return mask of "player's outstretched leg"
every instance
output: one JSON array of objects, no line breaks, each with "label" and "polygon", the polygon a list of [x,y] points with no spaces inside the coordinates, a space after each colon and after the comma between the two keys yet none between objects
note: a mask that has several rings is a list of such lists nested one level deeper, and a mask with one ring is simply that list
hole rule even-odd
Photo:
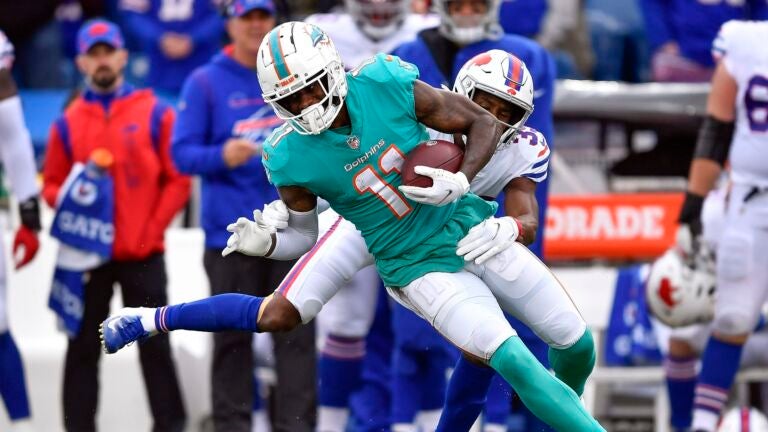
[{"label": "player's outstretched leg", "polygon": [[457,347],[474,356],[483,359],[490,359],[490,364],[510,384],[533,414],[559,431],[578,432],[605,431],[587,412],[575,392],[549,372],[531,353],[515,333],[501,311],[497,300],[486,285],[474,274],[464,271],[454,273],[429,273],[398,289],[388,288],[388,292],[398,301],[432,323],[435,328]]},{"label": "player's outstretched leg", "polygon": [[546,266],[524,246],[517,243],[482,265],[468,264],[467,270],[479,276],[487,285],[497,300],[502,310],[514,316],[524,323],[538,336],[550,346],[549,361],[557,377],[568,385],[579,395],[583,392],[585,383],[594,368],[595,360],[594,341],[585,321],[563,287]]},{"label": "player's outstretched leg", "polygon": [[512,336],[503,343],[495,352],[490,360],[491,366],[507,380],[531,412],[539,418],[559,431],[605,431],[602,427],[587,413],[575,392],[560,380],[550,374],[536,359],[517,336]]},{"label": "player's outstretched leg", "polygon": [[124,308],[105,320],[100,327],[102,347],[106,353],[114,353],[125,346],[152,336],[161,332],[168,332],[174,330],[189,330],[211,332],[234,330],[259,331],[258,321],[262,304],[266,305],[265,298],[240,294],[229,293],[214,296],[193,302],[154,308]]}]

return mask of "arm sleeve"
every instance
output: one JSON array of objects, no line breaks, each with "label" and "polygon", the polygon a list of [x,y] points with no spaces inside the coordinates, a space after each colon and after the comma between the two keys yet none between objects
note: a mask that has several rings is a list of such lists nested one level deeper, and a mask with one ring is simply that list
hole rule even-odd
[{"label": "arm sleeve", "polygon": [[162,167],[162,191],[153,216],[152,225],[164,231],[178,211],[182,209],[188,200],[190,193],[190,181],[189,177],[180,174],[175,167],[170,155],[170,139],[171,131],[174,119],[174,112],[170,107],[165,110],[162,119],[161,124],[159,148],[158,147],[159,156]]},{"label": "arm sleeve", "polygon": [[665,43],[677,40],[673,32],[668,12],[671,7],[669,0],[640,0],[641,12],[642,12],[645,25],[645,32],[649,42],[651,53],[655,52],[659,47]]},{"label": "arm sleeve", "polygon": [[60,122],[56,122],[51,128],[44,165],[43,174],[43,197],[46,202],[51,208],[55,208],[58,194],[61,187],[65,181],[72,167],[72,160],[65,150],[58,124]]},{"label": "arm sleeve", "polygon": [[209,132],[211,128],[210,107],[206,82],[201,74],[195,72],[184,84],[180,99],[178,116],[174,127],[173,140],[171,149],[174,161],[179,170],[186,174],[206,175],[226,171],[227,168],[222,155],[222,147],[209,143]]},{"label": "arm sleeve", "polygon": [[22,202],[40,193],[36,181],[36,169],[30,135],[24,121],[20,98],[17,94],[0,102],[0,134],[3,138],[0,142],[0,154],[2,158],[4,167],[8,175],[12,189],[18,201]]},{"label": "arm sleeve", "polygon": [[311,249],[317,241],[319,229],[318,224],[317,210],[316,208],[306,212],[298,212],[288,209],[289,213],[288,228],[278,231],[276,234],[275,246],[268,258],[279,260],[291,260],[299,257]]}]

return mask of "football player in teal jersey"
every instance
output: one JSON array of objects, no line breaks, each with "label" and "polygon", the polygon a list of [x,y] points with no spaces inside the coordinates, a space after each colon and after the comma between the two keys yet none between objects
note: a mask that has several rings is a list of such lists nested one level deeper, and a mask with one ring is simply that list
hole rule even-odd
[{"label": "football player in teal jersey", "polygon": [[[491,115],[462,96],[432,88],[419,81],[417,68],[392,56],[378,55],[346,75],[331,41],[318,28],[302,23],[286,23],[269,34],[260,51],[258,70],[265,98],[288,123],[274,133],[265,144],[264,163],[290,213],[288,228],[275,233],[263,222],[260,212],[255,212],[255,222],[235,225],[229,250],[245,251],[278,259],[294,257],[309,250],[317,240],[317,196],[322,197],[360,230],[391,295],[429,321],[444,336],[468,354],[500,371],[534,413],[559,430],[576,431],[603,430],[584,410],[574,392],[542,367],[524,346],[504,318],[497,300],[479,276],[466,270],[464,258],[456,254],[457,243],[477,224],[490,232],[483,246],[493,245],[500,253],[486,264],[496,276],[514,279],[520,275],[521,265],[509,265],[514,256],[504,254],[514,242],[520,228],[513,224],[502,224],[489,219],[496,206],[468,193],[468,183],[493,155],[503,127]],[[405,154],[427,137],[424,125],[446,133],[457,133],[467,136],[466,156],[460,173],[455,174],[440,170],[418,169],[435,180],[431,188],[402,187],[399,171]],[[221,297],[218,302],[238,302],[237,314],[221,322],[198,324],[209,331],[239,319],[244,329],[273,332],[293,328],[302,321],[295,307],[281,295],[247,300]],[[112,351],[123,346],[109,342],[150,336],[149,329],[195,328],[186,323],[177,323],[172,306],[150,317],[141,316],[141,322],[119,320],[105,322],[105,349]],[[210,304],[186,304],[207,314]],[[125,332],[119,339],[106,336]],[[475,266],[477,274],[486,266]]]}]

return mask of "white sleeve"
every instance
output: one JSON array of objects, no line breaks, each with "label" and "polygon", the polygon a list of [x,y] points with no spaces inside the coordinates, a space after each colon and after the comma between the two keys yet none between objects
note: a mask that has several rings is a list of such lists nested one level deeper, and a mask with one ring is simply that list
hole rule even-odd
[{"label": "white sleeve", "polygon": [[274,249],[267,257],[271,259],[282,260],[291,260],[299,257],[311,249],[317,241],[319,231],[317,210],[316,208],[306,212],[299,212],[288,209],[289,214],[288,227],[285,229],[277,231]]},{"label": "white sleeve", "polygon": [[742,21],[731,20],[723,24],[717,36],[713,42],[712,49],[712,54],[715,61],[722,61],[729,74],[734,77],[738,77],[739,69],[744,67],[744,62],[749,63],[750,58],[749,54],[756,44],[761,43],[754,38],[755,34],[751,31],[752,27],[751,23]]},{"label": "white sleeve", "polygon": [[36,178],[37,171],[35,165],[32,145],[30,135],[24,121],[20,97],[15,95],[0,101],[0,134],[3,138],[0,142],[0,156],[9,179],[12,191],[20,203],[39,194]]}]

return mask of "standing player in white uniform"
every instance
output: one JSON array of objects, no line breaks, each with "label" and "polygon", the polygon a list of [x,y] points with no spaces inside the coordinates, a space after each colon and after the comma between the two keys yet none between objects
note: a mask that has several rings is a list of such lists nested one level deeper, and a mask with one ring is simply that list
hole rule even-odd
[{"label": "standing player in white uniform", "polygon": [[743,345],[759,320],[761,307],[768,299],[768,252],[764,246],[768,241],[768,161],[765,156],[768,145],[768,51],[761,45],[768,37],[768,22],[744,22],[732,21],[723,25],[714,45],[714,51],[719,60],[713,78],[707,106],[707,116],[701,129],[690,172],[686,197],[680,217],[679,245],[690,254],[694,251],[701,231],[700,215],[704,196],[712,190],[726,160],[730,163],[732,188],[727,206],[725,224],[716,253],[717,287],[712,335],[702,356],[702,367],[696,384],[692,430],[713,432],[739,366]]},{"label": "standing player in white uniform", "polygon": [[[647,303],[652,314],[662,324],[656,328],[660,346],[664,356],[664,368],[671,413],[670,422],[675,432],[690,431],[692,420],[697,363],[712,332],[716,278],[712,251],[716,250],[725,227],[725,211],[730,184],[726,183],[710,192],[703,203],[701,216],[702,232],[699,254],[693,261],[684,259],[678,248],[673,247],[652,264],[646,286]],[[740,368],[762,365],[768,365],[768,329],[764,323],[768,305],[764,305],[761,319],[745,346],[741,357]]]},{"label": "standing player in white uniform", "polygon": [[420,30],[438,25],[438,16],[409,13],[409,0],[345,0],[346,13],[312,14],[303,21],[318,26],[331,37],[347,69],[351,69],[378,53],[390,53],[401,44],[413,40]]},{"label": "standing player in white uniform", "polygon": [[[331,302],[325,306],[319,317],[319,328],[328,332],[320,350],[318,366],[319,385],[318,400],[318,430],[322,432],[342,431],[347,422],[350,395],[361,386],[366,350],[366,339],[374,319],[379,293],[380,280],[374,266],[370,265],[356,274]],[[410,13],[408,0],[345,0],[345,13],[310,14],[304,21],[318,26],[332,38],[346,69],[351,69],[380,52],[389,53],[400,44],[414,39],[419,31],[437,24],[438,18],[434,15],[425,15]],[[320,218],[321,232],[329,229],[334,220],[335,211],[328,210]],[[388,352],[382,355],[390,356]]]},{"label": "standing player in white uniform", "polygon": [[[21,224],[14,239],[13,254],[16,270],[22,267],[33,259],[39,247],[37,233],[40,229],[38,197],[39,191],[35,178],[37,173],[34,161],[32,145],[29,134],[24,121],[20,99],[11,72],[14,55],[13,45],[0,30],[0,154],[5,172],[8,176],[14,195],[20,204]],[[0,393],[5,403],[12,424],[11,431],[31,431],[30,411],[24,378],[23,366],[18,350],[9,330],[6,300],[7,275],[5,265],[4,248],[0,242]]]},{"label": "standing player in white uniform", "polygon": [[[503,190],[511,195],[506,212],[519,215],[519,221],[512,217],[490,219],[471,231],[459,244],[459,251],[466,256],[468,269],[482,276],[503,308],[529,324],[558,353],[560,361],[554,363],[557,375],[574,389],[581,386],[591,370],[594,352],[586,325],[568,296],[546,267],[521,244],[514,241],[532,241],[536,226],[535,182],[546,178],[549,151],[542,135],[532,129],[520,127],[530,113],[533,87],[523,63],[504,52],[496,50],[475,57],[462,71],[456,87],[506,122],[507,129],[492,159],[473,181],[473,190],[485,196],[495,196]],[[260,331],[285,330],[314,318],[325,303],[339,291],[342,285],[373,260],[359,231],[349,222],[337,217],[330,229],[320,237],[315,247],[300,260],[278,290],[279,296],[288,299],[297,316],[274,314],[262,307],[258,322]],[[226,325],[237,326],[236,322],[222,322],[222,318],[240,316],[231,309],[219,313],[215,298],[200,301],[201,308],[186,303],[187,312],[176,306],[154,310],[124,311],[107,320],[103,327],[105,348],[112,353],[129,342],[156,332],[155,328],[165,331],[179,328],[211,331]],[[236,232],[227,251],[249,251],[251,230],[265,225],[261,212],[254,213],[257,223],[241,219],[231,228]],[[267,210],[280,230],[290,226],[279,219],[278,204],[270,204]],[[194,309],[194,322],[168,318],[180,313],[192,318]],[[111,328],[112,320],[116,320],[114,327],[135,330],[116,332]],[[522,84],[509,82],[514,70]],[[255,329],[257,323],[250,322],[244,327]],[[501,245],[493,238],[506,240]],[[202,321],[215,322],[212,326]]]}]

